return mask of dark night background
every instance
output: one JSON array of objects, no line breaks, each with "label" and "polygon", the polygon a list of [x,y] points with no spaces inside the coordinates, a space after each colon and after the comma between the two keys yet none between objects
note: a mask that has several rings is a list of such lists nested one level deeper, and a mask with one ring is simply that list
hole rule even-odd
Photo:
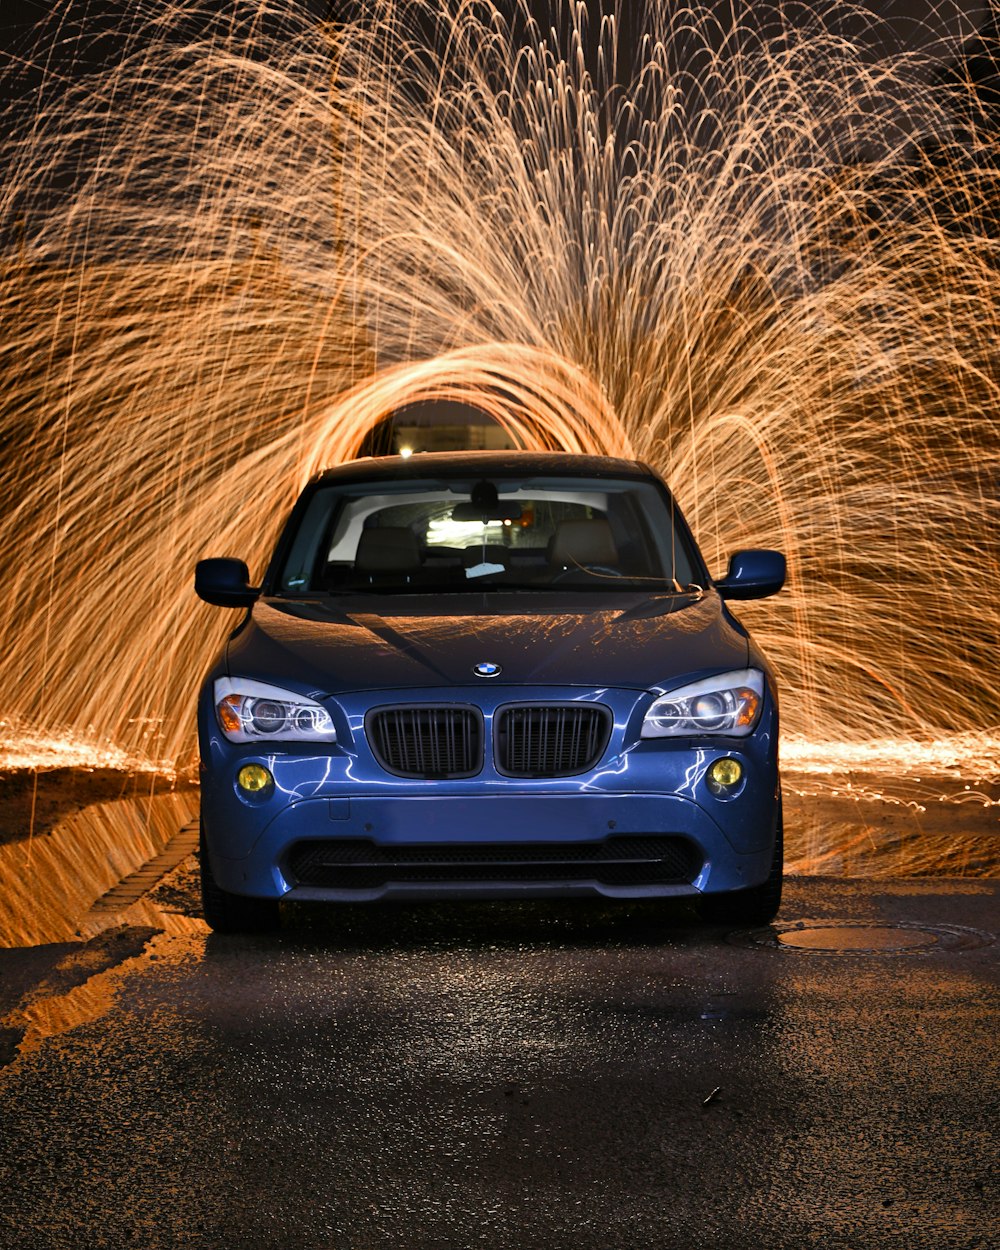
[{"label": "dark night background", "polygon": [[[127,0],[0,0],[0,52],[7,77],[13,70],[24,83],[37,78],[39,47],[44,47],[49,69],[57,74],[82,74],[112,59],[137,18],[138,5]],[[796,0],[780,7],[794,24],[806,24],[819,15],[825,24],[850,38],[864,37],[864,22],[856,10],[865,9],[886,25],[880,33],[883,38],[891,31],[898,50],[905,48],[933,50],[942,37],[970,38],[988,22],[993,3],[962,0],[891,0],[848,7],[833,0],[817,0],[812,5]],[[365,7],[359,0],[287,0],[287,11],[303,11],[328,20],[342,19]],[[763,7],[744,0],[709,0],[705,7],[712,9],[724,20],[734,7],[744,15],[755,16]],[[631,15],[642,7],[637,3],[622,5],[622,28],[627,42]],[[39,44],[36,28],[40,22],[55,33],[54,47],[51,35]],[[548,12],[548,0],[534,0],[530,7],[541,17]],[[515,9],[514,0],[500,1],[497,7]],[[228,5],[206,5],[207,10],[225,11]],[[601,9],[601,0],[589,0],[592,10]]]}]

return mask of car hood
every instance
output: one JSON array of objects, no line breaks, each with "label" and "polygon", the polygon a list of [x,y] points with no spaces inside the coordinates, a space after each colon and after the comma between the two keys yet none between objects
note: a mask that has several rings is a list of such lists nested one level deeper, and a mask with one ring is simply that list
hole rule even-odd
[{"label": "car hood", "polygon": [[373,596],[348,602],[260,600],[226,652],[229,673],[319,694],[353,690],[467,686],[477,681],[472,668],[485,661],[502,667],[490,685],[601,686],[656,690],[691,675],[747,666],[748,640],[745,631],[725,610],[717,594],[711,590],[698,599],[629,597],[622,606],[578,607],[565,598],[526,604],[524,596],[463,596],[461,602],[443,604],[441,599],[394,602],[389,610]]}]

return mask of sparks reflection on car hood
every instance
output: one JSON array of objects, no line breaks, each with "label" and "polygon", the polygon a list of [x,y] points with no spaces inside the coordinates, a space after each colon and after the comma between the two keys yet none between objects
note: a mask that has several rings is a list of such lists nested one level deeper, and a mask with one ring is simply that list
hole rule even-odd
[{"label": "sparks reflection on car hood", "polygon": [[622,595],[611,608],[604,596],[599,609],[568,596],[463,595],[388,599],[384,596],[353,596],[348,600],[260,601],[231,641],[226,655],[229,672],[305,691],[329,693],[349,690],[468,685],[476,681],[473,666],[482,662],[498,663],[502,671],[483,685],[597,685],[649,689],[693,673],[746,667],[749,641],[741,626],[725,611],[717,594],[712,590],[700,599],[661,600],[654,606],[641,596]]}]

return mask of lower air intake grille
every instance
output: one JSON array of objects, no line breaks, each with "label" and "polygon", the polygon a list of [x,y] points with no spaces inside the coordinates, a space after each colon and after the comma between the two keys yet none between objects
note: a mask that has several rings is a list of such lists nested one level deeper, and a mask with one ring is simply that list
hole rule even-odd
[{"label": "lower air intake grille", "polygon": [[499,710],[495,719],[495,751],[497,770],[509,776],[541,778],[571,775],[586,771],[594,766],[606,748],[611,729],[611,712],[602,706],[572,704],[561,706],[539,706],[507,707]]},{"label": "lower air intake grille", "polygon": [[702,867],[701,855],[685,837],[618,835],[600,842],[572,843],[379,845],[363,838],[296,843],[289,856],[289,873],[299,884],[341,890],[368,890],[390,884],[564,882],[593,881],[610,886],[634,886],[691,883]]},{"label": "lower air intake grille", "polygon": [[474,708],[455,706],[433,707],[422,706],[377,709],[366,717],[367,738],[379,764],[389,772],[402,777],[429,779],[446,779],[470,776],[480,772],[483,755],[483,723],[480,713]]}]

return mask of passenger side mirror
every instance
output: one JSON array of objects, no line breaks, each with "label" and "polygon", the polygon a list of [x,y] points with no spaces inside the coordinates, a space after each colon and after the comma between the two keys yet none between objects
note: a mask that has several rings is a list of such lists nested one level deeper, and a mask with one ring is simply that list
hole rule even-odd
[{"label": "passenger side mirror", "polygon": [[749,600],[767,597],[780,591],[784,583],[786,574],[786,561],[784,555],[776,551],[760,549],[750,549],[737,552],[731,556],[726,577],[715,582],[715,588],[724,600]]},{"label": "passenger side mirror", "polygon": [[249,586],[249,573],[247,565],[242,560],[230,558],[210,558],[197,562],[195,572],[195,592],[204,601],[215,606],[238,608],[253,606],[261,590]]}]

